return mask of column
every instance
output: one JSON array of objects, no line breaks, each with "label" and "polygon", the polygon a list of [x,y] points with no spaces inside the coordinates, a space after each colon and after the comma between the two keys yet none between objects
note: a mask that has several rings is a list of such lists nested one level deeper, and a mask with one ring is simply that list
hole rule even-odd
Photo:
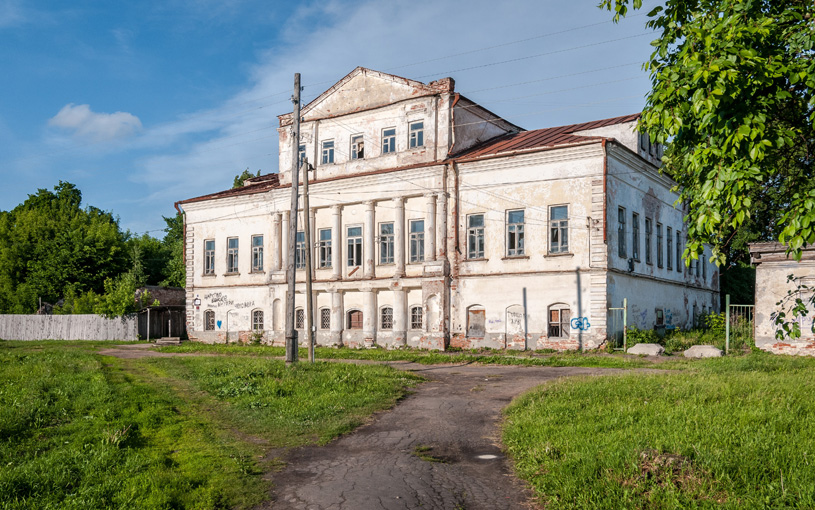
[{"label": "column", "polygon": [[281,271],[281,212],[277,212],[273,214],[273,221],[271,245],[272,257],[272,271]]},{"label": "column", "polygon": [[404,231],[405,223],[404,197],[397,197],[393,199],[395,219],[394,222],[394,241],[395,277],[401,277],[405,276],[405,235]]},{"label": "column", "polygon": [[289,228],[290,212],[284,210],[281,214],[282,218],[282,230],[280,247],[281,245],[281,262],[283,271],[287,270],[288,264],[288,241],[290,226]]},{"label": "column", "polygon": [[436,221],[436,194],[424,195],[427,201],[426,205],[425,234],[424,261],[436,261],[436,241],[435,234],[436,230],[435,225]]},{"label": "column", "polygon": [[338,290],[333,290],[332,293],[331,320],[330,324],[331,338],[331,343],[338,346],[343,346],[342,334],[344,327],[345,315],[344,317],[343,298],[342,291]]},{"label": "column", "polygon": [[394,306],[393,310],[394,314],[393,321],[393,338],[394,346],[405,346],[407,343],[406,333],[408,328],[407,320],[406,291],[402,288],[398,288],[394,290]]},{"label": "column", "polygon": [[446,213],[447,207],[446,194],[442,192],[437,195],[436,218],[436,260],[440,260],[445,258],[447,251],[446,245],[447,243],[447,217]]},{"label": "column", "polygon": [[375,340],[377,319],[376,298],[376,293],[372,290],[366,290],[362,292],[363,296],[363,326],[364,342],[366,346],[372,346],[376,344]]},{"label": "column", "polygon": [[341,216],[342,206],[338,204],[331,206],[333,218],[332,237],[332,280],[340,280],[342,277],[342,260],[341,256],[342,252],[342,223]]},{"label": "column", "polygon": [[365,278],[374,278],[375,274],[375,268],[374,264],[375,258],[375,216],[374,209],[376,204],[372,201],[365,201],[364,225],[363,254],[363,274]]},{"label": "column", "polygon": [[318,239],[318,232],[316,228],[316,208],[310,208],[309,215],[310,234],[311,238],[307,240],[307,244],[306,248],[311,252],[311,270],[312,278],[314,278],[317,267],[319,263],[317,250],[315,249],[316,245],[315,239]]}]

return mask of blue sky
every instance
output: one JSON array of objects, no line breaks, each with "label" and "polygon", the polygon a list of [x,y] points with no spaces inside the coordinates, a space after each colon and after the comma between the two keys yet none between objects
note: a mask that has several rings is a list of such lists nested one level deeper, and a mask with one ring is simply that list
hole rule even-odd
[{"label": "blue sky", "polygon": [[654,33],[644,28],[646,17],[638,13],[614,26],[608,12],[597,9],[595,0],[568,2],[532,0],[467,0],[271,2],[232,0],[95,1],[53,2],[0,0],[0,171],[4,175],[0,209],[10,210],[39,188],[53,188],[61,179],[76,184],[83,192],[84,203],[118,214],[124,229],[161,236],[162,216],[173,215],[175,201],[226,189],[244,168],[265,173],[278,170],[277,115],[290,111],[293,74],[300,71],[306,103],[359,65],[425,82],[452,75],[458,91],[527,130],[634,113],[642,109],[650,81],[640,66],[648,57]]}]

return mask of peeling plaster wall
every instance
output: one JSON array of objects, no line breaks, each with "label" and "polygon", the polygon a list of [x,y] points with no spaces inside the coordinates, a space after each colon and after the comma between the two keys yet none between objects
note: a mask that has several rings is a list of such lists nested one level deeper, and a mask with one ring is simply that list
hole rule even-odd
[{"label": "peeling plaster wall", "polygon": [[[755,343],[758,348],[779,354],[792,354],[815,355],[815,336],[812,332],[813,314],[811,308],[807,317],[800,320],[801,337],[794,340],[786,338],[781,340],[775,338],[776,328],[771,316],[774,311],[785,311],[789,317],[793,302],[787,300],[781,307],[777,306],[778,302],[784,300],[789,291],[793,291],[793,299],[800,297],[806,301],[808,292],[798,292],[798,285],[803,284],[811,288],[815,282],[815,260],[803,260],[799,263],[793,260],[764,261],[757,265],[756,272],[755,303]],[[788,282],[788,275],[795,275],[795,280]]]}]

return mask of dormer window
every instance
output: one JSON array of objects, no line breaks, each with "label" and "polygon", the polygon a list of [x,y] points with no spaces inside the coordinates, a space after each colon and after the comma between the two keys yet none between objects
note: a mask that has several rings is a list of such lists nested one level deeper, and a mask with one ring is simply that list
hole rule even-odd
[{"label": "dormer window", "polygon": [[424,145],[423,134],[423,121],[413,122],[409,124],[409,148],[415,148],[421,147]]},{"label": "dormer window", "polygon": [[392,153],[396,152],[396,128],[388,128],[383,130],[382,137],[382,154]]},{"label": "dormer window", "polygon": [[355,135],[351,137],[351,152],[350,150],[352,160],[360,159],[364,159],[364,142],[363,135]]},{"label": "dormer window", "polygon": [[322,142],[322,151],[321,164],[334,164],[334,140],[329,140]]}]

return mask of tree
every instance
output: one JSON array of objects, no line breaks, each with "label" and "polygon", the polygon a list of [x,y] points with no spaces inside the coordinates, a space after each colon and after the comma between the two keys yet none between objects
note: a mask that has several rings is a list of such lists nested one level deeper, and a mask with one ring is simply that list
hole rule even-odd
[{"label": "tree", "polygon": [[118,274],[128,265],[124,237],[115,218],[109,213],[90,206],[81,209],[82,194],[73,184],[60,181],[53,192],[42,188],[11,211],[0,213],[0,313],[32,313],[38,308],[38,298],[45,302],[55,303],[66,294],[82,295],[89,291],[102,292],[105,280]]},{"label": "tree", "polygon": [[168,255],[168,260],[165,266],[164,279],[160,284],[164,286],[184,287],[186,282],[186,270],[184,256],[184,229],[183,216],[178,214],[173,218],[163,217],[166,224],[165,233],[162,243]]},{"label": "tree", "polygon": [[234,179],[232,188],[239,188],[243,186],[246,179],[250,179],[254,177],[260,177],[260,169],[257,173],[253,175],[247,168],[240,174],[236,175]]},{"label": "tree", "polygon": [[[656,142],[666,144],[663,169],[679,183],[680,201],[688,203],[686,260],[697,258],[704,244],[713,246],[713,257],[722,265],[733,262],[728,250],[744,253],[747,241],[777,239],[786,245],[797,258],[803,245],[815,243],[815,176],[812,169],[815,146],[815,63],[812,46],[815,39],[815,4],[810,0],[669,0],[649,13],[647,26],[660,32],[648,64],[652,83],[638,128]],[[639,10],[642,0],[602,0],[601,7],[614,11],[614,21],[627,14],[629,5]]]}]

